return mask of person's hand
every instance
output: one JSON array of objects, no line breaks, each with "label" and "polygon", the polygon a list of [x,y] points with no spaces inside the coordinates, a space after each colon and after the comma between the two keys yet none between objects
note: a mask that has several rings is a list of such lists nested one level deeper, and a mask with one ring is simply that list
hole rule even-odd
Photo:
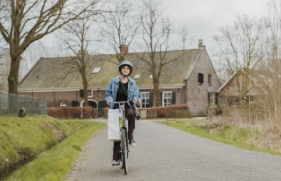
[{"label": "person's hand", "polygon": [[137,104],[135,105],[140,106],[140,101],[136,98],[133,99],[133,101]]},{"label": "person's hand", "polygon": [[110,99],[108,102],[107,100],[107,104],[109,107],[111,103]]}]

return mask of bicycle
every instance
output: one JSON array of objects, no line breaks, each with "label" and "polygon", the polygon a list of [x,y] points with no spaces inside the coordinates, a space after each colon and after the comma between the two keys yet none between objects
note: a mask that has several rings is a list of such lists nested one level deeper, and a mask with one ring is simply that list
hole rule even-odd
[{"label": "bicycle", "polygon": [[130,102],[128,101],[122,101],[120,102],[111,102],[114,104],[119,104],[119,109],[122,110],[122,117],[123,118],[119,117],[119,126],[121,123],[121,139],[119,155],[119,164],[122,163],[121,166],[122,170],[123,168],[126,175],[128,172],[128,159],[129,151],[128,134],[128,129],[126,123],[127,117],[126,119],[125,108],[125,104]]}]

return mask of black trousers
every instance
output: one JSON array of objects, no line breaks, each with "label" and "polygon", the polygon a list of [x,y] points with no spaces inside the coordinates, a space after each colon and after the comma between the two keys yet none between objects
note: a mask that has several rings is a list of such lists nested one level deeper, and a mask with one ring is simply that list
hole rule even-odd
[{"label": "black trousers", "polygon": [[[133,134],[135,127],[135,115],[133,109],[129,107],[126,107],[125,110],[126,115],[128,122],[128,138],[129,140],[133,139]],[[120,141],[115,141],[113,144],[113,160],[119,160],[120,143]]]}]

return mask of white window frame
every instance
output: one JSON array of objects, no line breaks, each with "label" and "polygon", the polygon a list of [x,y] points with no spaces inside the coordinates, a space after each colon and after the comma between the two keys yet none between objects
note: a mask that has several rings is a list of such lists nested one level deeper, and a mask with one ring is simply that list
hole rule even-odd
[{"label": "white window frame", "polygon": [[215,97],[215,92],[211,92],[210,94],[211,94],[210,98],[211,102],[210,101],[212,107],[213,106],[215,105],[215,101],[216,95]]},{"label": "white window frame", "polygon": [[[148,102],[150,99],[150,92],[140,92],[140,95],[142,102],[141,104],[142,108],[148,108],[146,107],[147,106],[143,107],[143,103],[145,105],[147,105],[149,106],[149,102],[147,104],[146,100],[148,99]],[[146,101],[143,101],[143,99],[144,99]],[[145,95],[145,97],[143,96]],[[145,99],[143,98],[147,98]]]},{"label": "white window frame", "polygon": [[66,101],[61,101],[60,103],[60,107],[67,107]]},{"label": "white window frame", "polygon": [[[165,106],[173,104],[172,103],[172,91],[163,91],[162,94],[162,106]],[[170,104],[166,103],[165,102],[164,100],[166,99],[170,99]],[[166,95],[164,94],[170,94],[170,97]],[[168,102],[167,100],[166,102]]]},{"label": "white window frame", "polygon": [[93,91],[91,90],[87,90],[88,98],[92,98],[93,96]]}]

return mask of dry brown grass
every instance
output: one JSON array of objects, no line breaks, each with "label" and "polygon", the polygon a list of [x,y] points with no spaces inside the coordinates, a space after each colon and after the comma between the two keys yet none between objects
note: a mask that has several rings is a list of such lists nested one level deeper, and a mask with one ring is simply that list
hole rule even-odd
[{"label": "dry brown grass", "polygon": [[[275,119],[269,119],[271,118],[266,119],[265,117],[262,119],[257,119],[261,117],[255,116],[254,112],[249,112],[249,109],[230,108],[227,110],[225,110],[223,114],[219,116],[208,116],[207,120],[201,123],[208,132],[212,133],[216,132],[221,129],[225,126],[229,125],[230,126],[236,126],[240,128],[245,128],[249,129],[249,131],[254,129],[258,130],[256,135],[251,134],[247,141],[249,144],[253,144],[259,147],[264,148],[269,148],[274,151],[281,152],[281,126],[280,122]],[[281,119],[281,112],[280,117]]]}]

